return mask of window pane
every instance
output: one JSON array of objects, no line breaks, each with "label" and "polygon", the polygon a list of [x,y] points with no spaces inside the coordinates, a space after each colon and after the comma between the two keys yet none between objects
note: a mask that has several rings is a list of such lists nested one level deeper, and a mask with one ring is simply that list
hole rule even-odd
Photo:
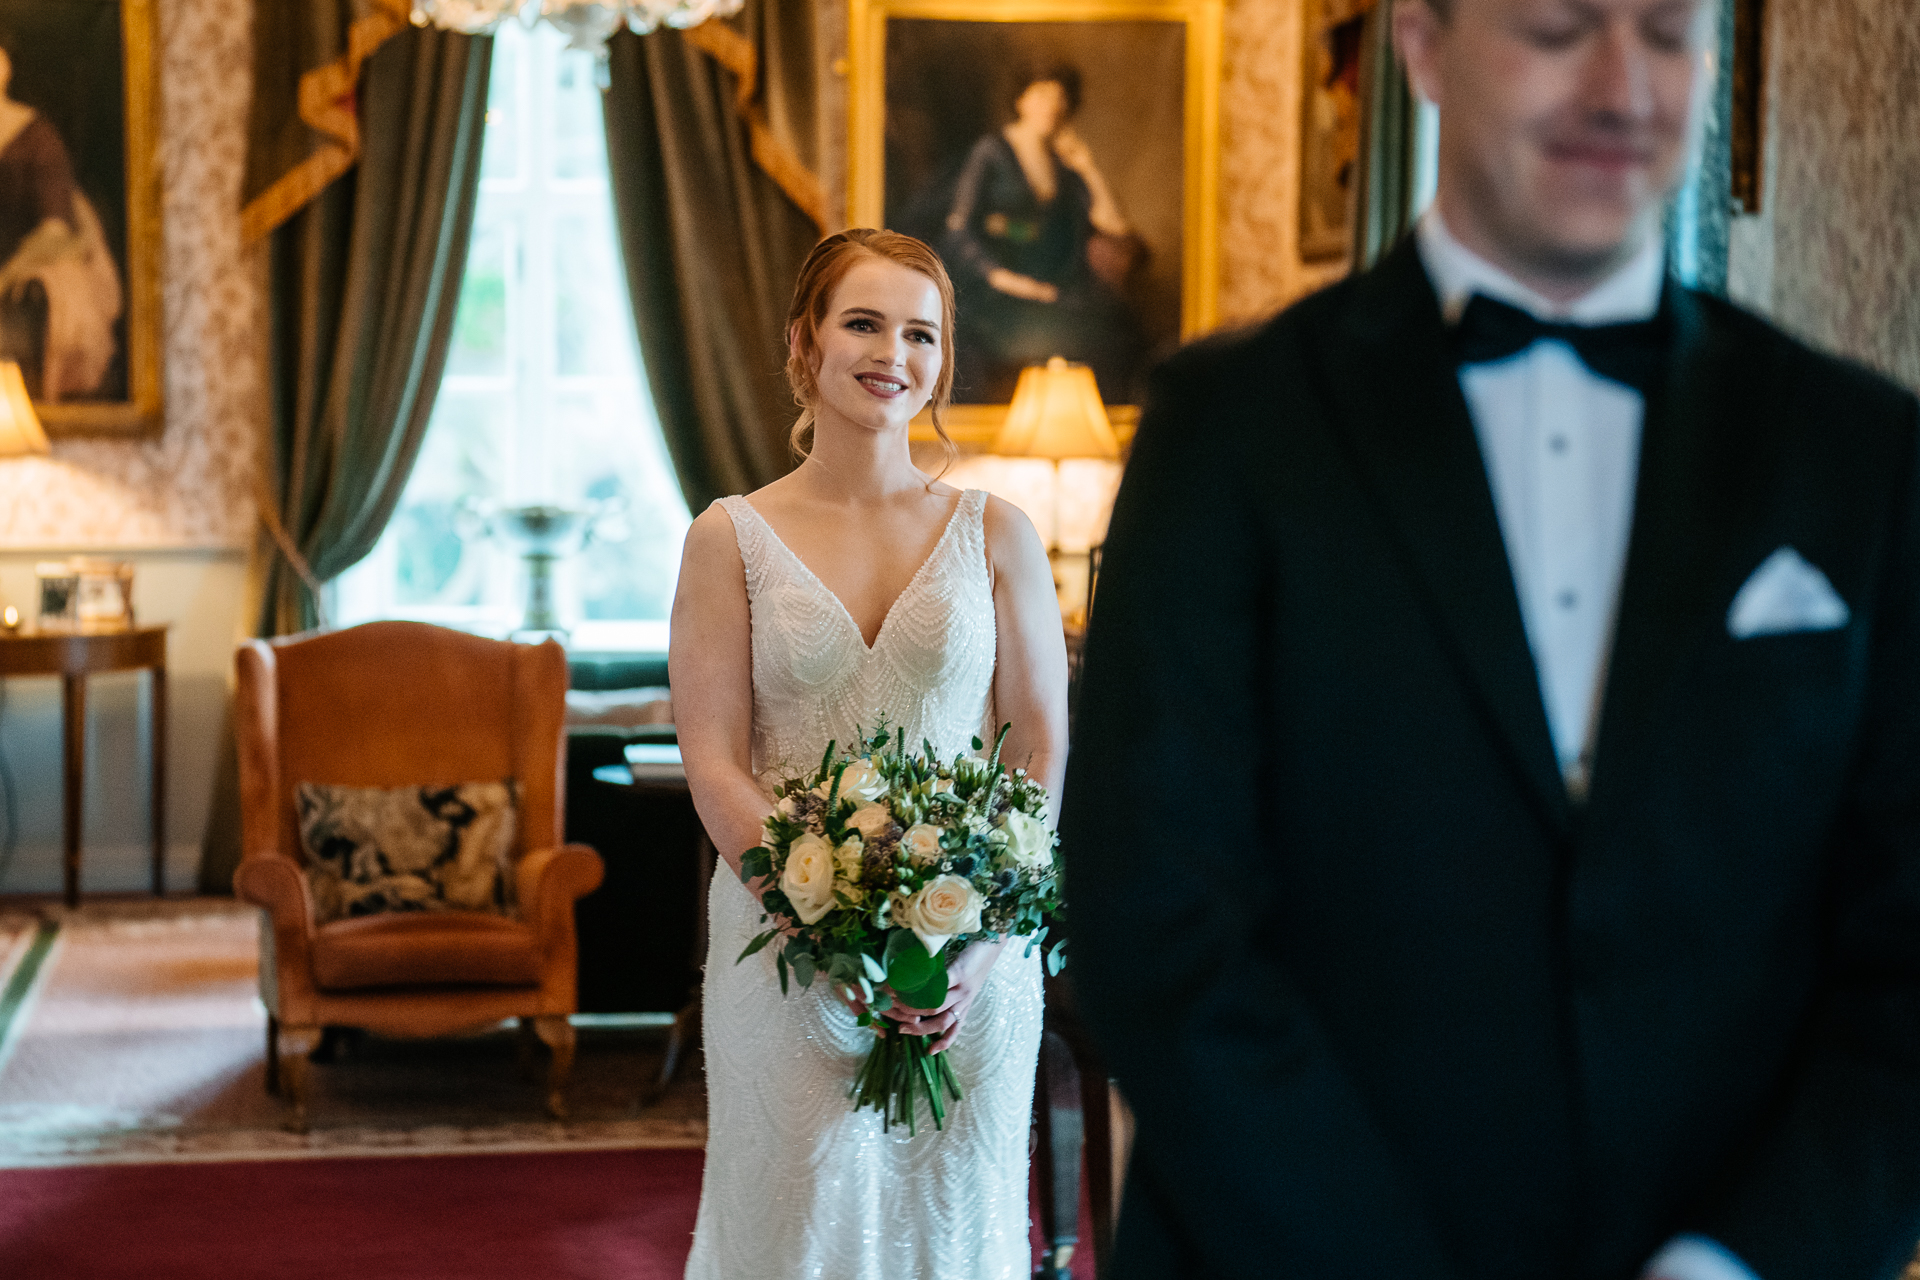
[{"label": "window pane", "polygon": [[521,135],[525,124],[526,106],[522,90],[523,37],[503,30],[495,39],[491,64],[485,136],[481,161],[482,180],[513,180],[519,177],[521,169]]},{"label": "window pane", "polygon": [[455,319],[446,372],[450,375],[486,375],[505,377],[509,372],[509,286],[508,265],[515,227],[498,203],[483,200],[476,216],[468,260]]},{"label": "window pane", "polygon": [[561,180],[605,179],[606,159],[601,93],[598,88],[592,56],[576,50],[563,50],[556,62],[554,103],[553,176]]},{"label": "window pane", "polygon": [[486,537],[477,507],[548,503],[599,512],[602,535],[557,575],[567,621],[656,621],[666,618],[689,516],[673,474],[641,368],[607,183],[603,122],[591,55],[569,50],[551,27],[508,24],[496,36],[481,189],[445,376],[417,465],[392,521],[372,554],[335,582],[333,617],[346,624],[382,616],[411,616],[503,634],[518,624],[524,608],[524,569],[512,550]]},{"label": "window pane", "polygon": [[668,616],[680,552],[688,521],[684,500],[671,476],[662,442],[649,414],[643,414],[635,388],[608,386],[595,391],[565,393],[553,405],[554,423],[575,445],[567,451],[568,472],[556,478],[557,485],[591,502],[614,503],[609,532],[626,535],[619,541],[595,539],[581,557],[577,581],[584,618],[600,620],[663,620]]},{"label": "window pane", "polygon": [[474,605],[484,603],[487,556],[462,552],[476,550],[472,517],[461,518],[469,503],[498,491],[504,469],[501,448],[504,439],[505,407],[497,395],[482,391],[457,391],[443,387],[404,498],[382,540],[392,538],[399,546],[394,595],[396,605]]},{"label": "window pane", "polygon": [[555,220],[555,360],[558,374],[626,377],[635,357],[630,305],[621,260],[615,246],[610,205],[604,195],[595,200],[583,200]]}]

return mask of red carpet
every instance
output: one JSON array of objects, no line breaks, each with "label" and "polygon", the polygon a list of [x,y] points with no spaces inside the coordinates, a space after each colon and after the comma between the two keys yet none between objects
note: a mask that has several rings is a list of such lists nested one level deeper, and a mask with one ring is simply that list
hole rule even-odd
[{"label": "red carpet", "polygon": [[656,1150],[83,1167],[0,1172],[0,1271],[13,1280],[241,1280],[254,1277],[303,1280],[681,1280],[698,1203],[701,1151]]},{"label": "red carpet", "polygon": [[[0,1273],[12,1280],[343,1280],[681,1280],[697,1208],[702,1152],[651,1148],[629,1151],[99,1166],[0,1171]],[[1091,1280],[1091,1249],[1083,1246],[1075,1258],[1075,1280]]]}]

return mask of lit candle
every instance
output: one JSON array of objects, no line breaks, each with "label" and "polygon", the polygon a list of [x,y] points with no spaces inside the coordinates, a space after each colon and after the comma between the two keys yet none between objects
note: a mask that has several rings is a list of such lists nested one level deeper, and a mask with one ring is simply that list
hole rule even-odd
[{"label": "lit candle", "polygon": [[9,631],[17,630],[20,625],[20,615],[17,607],[8,605],[0,613],[0,626]]}]

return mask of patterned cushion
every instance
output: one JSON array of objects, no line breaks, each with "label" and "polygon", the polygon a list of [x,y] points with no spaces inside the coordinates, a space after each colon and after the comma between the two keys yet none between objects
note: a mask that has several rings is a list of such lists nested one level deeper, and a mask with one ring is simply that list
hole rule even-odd
[{"label": "patterned cushion", "polygon": [[301,783],[296,789],[297,824],[306,859],[316,923],[395,911],[473,911],[512,915],[510,859],[517,828],[517,790],[513,781],[468,783],[451,786],[384,789]]}]

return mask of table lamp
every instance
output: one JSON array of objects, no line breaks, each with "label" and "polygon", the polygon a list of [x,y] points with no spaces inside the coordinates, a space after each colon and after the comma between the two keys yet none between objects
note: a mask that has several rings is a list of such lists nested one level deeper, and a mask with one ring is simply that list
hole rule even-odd
[{"label": "table lamp", "polygon": [[1120,450],[1091,369],[1056,356],[1043,365],[1030,366],[1022,370],[1006,417],[991,451],[1000,456],[1049,458],[1055,465],[1054,512],[1048,539],[1050,551],[1060,544],[1059,461],[1078,458],[1118,459]]},{"label": "table lamp", "polygon": [[[1071,586],[1061,552],[1063,542],[1060,462],[1069,459],[1117,460],[1121,453],[1091,368],[1055,356],[1044,365],[1029,366],[1021,372],[1004,424],[995,439],[992,452],[999,456],[1044,458],[1053,462],[1052,519],[1047,538],[1049,557],[1053,564],[1056,590],[1061,597],[1063,619],[1073,628],[1084,624],[1084,608],[1068,599],[1085,593]],[[1090,584],[1090,565],[1082,589]]]},{"label": "table lamp", "polygon": [[0,457],[50,454],[50,445],[32,406],[19,365],[15,361],[0,362]]}]

